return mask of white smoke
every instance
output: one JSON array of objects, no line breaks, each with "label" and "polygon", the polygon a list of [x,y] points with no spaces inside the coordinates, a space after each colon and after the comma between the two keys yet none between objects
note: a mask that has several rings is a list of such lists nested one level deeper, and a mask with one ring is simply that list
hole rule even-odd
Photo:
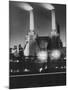
[{"label": "white smoke", "polygon": [[41,3],[40,5],[44,8],[48,10],[52,10],[55,9],[53,5],[46,3]]},{"label": "white smoke", "polygon": [[16,5],[22,9],[27,10],[25,11],[29,11],[33,10],[32,6],[31,6],[27,3],[18,2]]}]

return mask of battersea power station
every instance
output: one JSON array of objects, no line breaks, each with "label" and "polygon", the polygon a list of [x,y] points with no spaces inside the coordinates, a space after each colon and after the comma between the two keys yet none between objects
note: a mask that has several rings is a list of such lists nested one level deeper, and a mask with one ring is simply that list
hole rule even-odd
[{"label": "battersea power station", "polygon": [[23,3],[22,6],[23,9],[27,11],[29,11],[29,30],[27,35],[26,36],[25,42],[26,42],[24,47],[22,48],[24,49],[20,48],[20,53],[15,50],[17,49],[12,49],[10,56],[11,56],[10,61],[10,74],[18,74],[16,73],[20,74],[18,73],[22,74],[24,73],[26,74],[33,73],[46,72],[44,73],[49,72],[55,72],[60,71],[58,72],[65,71],[66,69],[66,59],[65,52],[66,54],[64,47],[63,48],[63,43],[61,39],[60,38],[60,25],[57,23],[55,10],[54,6],[50,4],[41,4],[41,6],[49,10],[50,10],[51,18],[51,25],[50,36],[41,36],[37,33],[36,32],[34,27],[35,21],[34,23],[34,18],[33,7],[26,3]]}]

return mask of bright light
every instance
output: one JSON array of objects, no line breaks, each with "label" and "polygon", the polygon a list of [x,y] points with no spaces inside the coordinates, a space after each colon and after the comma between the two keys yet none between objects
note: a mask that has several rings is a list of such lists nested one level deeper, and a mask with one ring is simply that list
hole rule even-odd
[{"label": "bright light", "polygon": [[47,58],[48,54],[46,51],[42,51],[38,53],[37,56],[40,61],[41,59],[41,62],[47,62]]},{"label": "bright light", "polygon": [[20,60],[15,61],[18,63],[19,61]]},{"label": "bright light", "polygon": [[39,71],[40,72],[44,69],[42,68],[40,68]]},{"label": "bright light", "polygon": [[10,71],[13,72],[12,68]]},{"label": "bright light", "polygon": [[24,72],[28,72],[30,71],[26,68],[25,67]]},{"label": "bright light", "polygon": [[51,54],[50,55],[50,56],[52,60],[55,59],[56,59],[56,60],[60,58],[61,52],[58,50],[53,50]]},{"label": "bright light", "polygon": [[57,65],[56,68],[57,69],[58,69]]}]

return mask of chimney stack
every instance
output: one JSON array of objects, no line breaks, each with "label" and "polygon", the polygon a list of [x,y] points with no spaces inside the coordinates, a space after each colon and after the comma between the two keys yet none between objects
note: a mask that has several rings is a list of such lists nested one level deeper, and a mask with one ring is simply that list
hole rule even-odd
[{"label": "chimney stack", "polygon": [[32,9],[30,12],[30,31],[33,31],[34,29],[34,17]]},{"label": "chimney stack", "polygon": [[52,12],[52,30],[56,30],[56,21],[55,14],[55,10],[54,9],[50,12]]},{"label": "chimney stack", "polygon": [[55,9],[53,9],[51,10],[52,20],[52,30],[51,34],[52,36],[56,36],[57,35],[56,24],[55,11]]}]

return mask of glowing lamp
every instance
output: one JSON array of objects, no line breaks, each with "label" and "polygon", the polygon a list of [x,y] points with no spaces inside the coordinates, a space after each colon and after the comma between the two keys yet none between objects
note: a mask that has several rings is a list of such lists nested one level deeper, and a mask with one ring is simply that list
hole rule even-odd
[{"label": "glowing lamp", "polygon": [[61,54],[62,53],[58,50],[53,50],[50,55],[51,60],[56,59],[56,60],[60,58]]},{"label": "glowing lamp", "polygon": [[40,51],[39,53],[38,51],[37,58],[42,62],[47,62],[48,53],[45,51]]}]

